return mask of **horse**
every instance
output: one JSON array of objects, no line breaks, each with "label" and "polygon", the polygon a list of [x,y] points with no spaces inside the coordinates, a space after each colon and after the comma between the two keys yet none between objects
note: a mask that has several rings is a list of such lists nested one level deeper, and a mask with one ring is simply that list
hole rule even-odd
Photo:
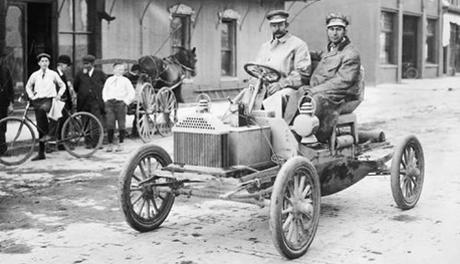
[{"label": "horse", "polygon": [[178,102],[183,102],[181,91],[182,80],[186,77],[187,73],[190,73],[192,77],[196,76],[196,71],[195,67],[197,62],[196,55],[196,47],[189,49],[181,48],[174,54],[164,58],[159,58],[152,55],[142,57],[137,60],[140,67],[140,82],[149,81],[156,90],[166,86],[172,88],[177,101]]}]

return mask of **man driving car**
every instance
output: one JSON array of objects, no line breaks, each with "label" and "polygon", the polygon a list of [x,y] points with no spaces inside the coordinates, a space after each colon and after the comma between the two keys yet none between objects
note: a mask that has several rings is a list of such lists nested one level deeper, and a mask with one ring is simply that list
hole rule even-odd
[{"label": "man driving car", "polygon": [[[266,17],[269,22],[272,35],[272,39],[262,45],[256,58],[255,63],[268,66],[280,72],[282,77],[279,81],[267,85],[267,96],[271,97],[276,94],[282,98],[282,104],[281,104],[284,120],[288,123],[290,123],[295,113],[299,93],[297,92],[298,88],[302,86],[302,80],[308,79],[311,73],[311,61],[308,46],[304,41],[288,32],[288,28],[289,24],[287,20],[289,13],[283,10],[274,10],[267,13]],[[290,106],[294,106],[294,109],[288,109]]]}]

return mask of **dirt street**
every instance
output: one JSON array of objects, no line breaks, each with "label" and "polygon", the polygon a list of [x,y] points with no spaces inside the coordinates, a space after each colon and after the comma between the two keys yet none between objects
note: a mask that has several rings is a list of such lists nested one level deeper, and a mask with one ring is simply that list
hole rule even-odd
[{"label": "dirt street", "polygon": [[[367,177],[355,185],[337,194],[322,198],[320,224],[315,238],[307,254],[300,259],[289,261],[281,258],[272,244],[268,223],[268,208],[225,201],[178,196],[169,216],[160,228],[153,232],[139,233],[131,229],[125,222],[118,204],[118,174],[132,152],[141,145],[141,140],[128,140],[124,151],[120,153],[99,152],[89,160],[78,160],[63,152],[49,154],[45,162],[28,162],[18,167],[0,167],[0,263],[188,263],[426,263],[460,263],[460,141],[458,137],[460,129],[460,78],[406,81],[402,84],[384,85],[366,88],[366,101],[356,110],[361,126],[383,129],[391,143],[395,144],[406,135],[415,134],[420,140],[424,149],[426,165],[424,188],[418,205],[412,210],[402,211],[396,207],[391,194],[390,177]],[[158,138],[154,141],[172,153],[172,138]],[[217,113],[225,108],[225,103],[217,103],[212,105]],[[223,182],[215,181],[213,185],[219,187]],[[182,116],[187,110],[181,109]]]}]

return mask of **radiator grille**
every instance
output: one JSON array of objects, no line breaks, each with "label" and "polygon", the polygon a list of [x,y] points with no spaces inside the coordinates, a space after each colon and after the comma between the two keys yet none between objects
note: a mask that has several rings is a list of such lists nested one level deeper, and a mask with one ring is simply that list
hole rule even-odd
[{"label": "radiator grille", "polygon": [[219,134],[199,133],[195,133],[176,131],[173,132],[174,148],[174,159],[175,163],[189,165],[210,167],[223,168],[230,166],[229,151],[228,133]]}]

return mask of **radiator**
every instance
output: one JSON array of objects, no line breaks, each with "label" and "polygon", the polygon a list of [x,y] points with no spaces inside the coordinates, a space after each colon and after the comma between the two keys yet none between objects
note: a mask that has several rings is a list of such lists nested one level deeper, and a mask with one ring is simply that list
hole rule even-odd
[{"label": "radiator", "polygon": [[219,168],[225,168],[230,166],[229,149],[229,136],[228,127],[224,126],[221,121],[210,115],[202,115],[189,117],[184,120],[177,123],[173,130],[174,152],[174,162],[178,164]]}]

